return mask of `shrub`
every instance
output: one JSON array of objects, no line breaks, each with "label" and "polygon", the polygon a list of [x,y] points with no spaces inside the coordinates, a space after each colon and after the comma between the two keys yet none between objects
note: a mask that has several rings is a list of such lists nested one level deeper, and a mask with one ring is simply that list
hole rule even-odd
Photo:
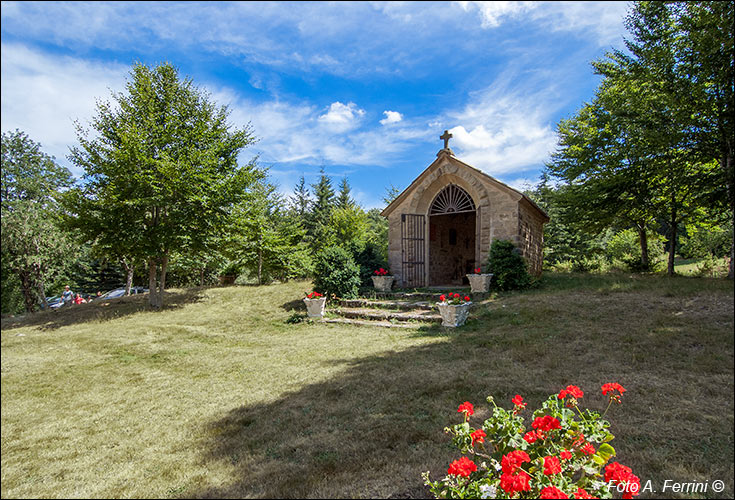
[{"label": "shrub", "polygon": [[[471,423],[474,407],[470,402],[463,402],[457,410],[462,416],[462,423],[445,428],[445,432],[453,436],[453,444],[465,455],[451,463],[443,480],[431,482],[428,471],[423,474],[425,483],[437,498],[519,498],[556,498],[611,498],[613,489],[623,493],[623,498],[632,498],[640,493],[640,480],[630,468],[617,462],[608,463],[617,453],[609,443],[614,437],[608,430],[610,423],[604,419],[605,414],[579,408],[579,401],[585,394],[579,387],[571,385],[551,396],[525,420],[521,414],[527,405],[519,394],[512,399],[514,408],[510,411],[496,405],[492,397],[487,400],[493,407],[491,416],[475,429]],[[608,410],[614,401],[619,404],[625,389],[617,382],[602,385],[602,394],[609,399]]]},{"label": "shrub", "polygon": [[374,270],[389,267],[378,245],[371,242],[367,242],[364,247],[353,252],[355,262],[359,267],[360,278],[362,286],[372,286],[372,282],[371,277],[373,276]]},{"label": "shrub", "polygon": [[609,259],[615,264],[618,262],[622,263],[628,270],[635,272],[644,272],[657,270],[664,261],[665,251],[661,236],[656,233],[648,234],[648,246],[649,266],[646,270],[641,264],[641,252],[638,232],[634,229],[627,229],[617,233],[611,237],[607,244],[606,252]]},{"label": "shrub", "polygon": [[529,287],[531,283],[531,278],[527,270],[527,263],[513,243],[506,240],[495,240],[491,245],[488,262],[488,272],[493,273],[492,283],[494,287],[500,290],[505,290],[524,289]]},{"label": "shrub", "polygon": [[329,297],[333,295],[342,298],[353,298],[357,296],[358,290],[360,283],[360,270],[350,253],[344,249],[339,247],[329,247],[317,254],[315,268],[314,288],[320,291]]}]

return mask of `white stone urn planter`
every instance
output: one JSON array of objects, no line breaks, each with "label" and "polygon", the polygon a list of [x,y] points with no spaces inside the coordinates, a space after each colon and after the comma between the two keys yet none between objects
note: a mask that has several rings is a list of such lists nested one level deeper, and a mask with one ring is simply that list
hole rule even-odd
[{"label": "white stone urn planter", "polygon": [[308,317],[313,318],[322,318],[324,314],[326,301],[326,297],[319,298],[312,298],[314,299],[304,298],[303,300],[306,305],[307,309],[307,313]]},{"label": "white stone urn planter", "polygon": [[466,275],[469,281],[471,288],[471,293],[488,293],[490,285],[493,274],[489,273],[485,273],[483,274],[468,274]]},{"label": "white stone urn planter", "polygon": [[452,304],[447,304],[439,302],[437,305],[442,318],[442,326],[451,327],[460,327],[465,323],[469,315],[469,311],[472,303],[468,302],[456,305]]},{"label": "white stone urn planter", "polygon": [[386,276],[372,276],[373,284],[376,291],[383,292],[391,292],[392,284],[394,280],[394,276],[390,276],[384,275]]}]

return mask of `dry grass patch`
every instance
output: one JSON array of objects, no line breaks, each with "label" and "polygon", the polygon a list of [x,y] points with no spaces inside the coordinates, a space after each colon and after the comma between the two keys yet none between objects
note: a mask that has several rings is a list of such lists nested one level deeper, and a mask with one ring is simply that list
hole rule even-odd
[{"label": "dry grass patch", "polygon": [[121,304],[118,316],[19,321],[2,331],[2,497],[376,497],[425,495],[419,474],[426,469],[439,476],[457,454],[441,430],[455,418],[457,404],[468,399],[480,405],[490,393],[510,406],[510,397],[519,392],[534,406],[564,385],[575,383],[587,391],[586,403],[593,408],[605,405],[598,386],[616,380],[628,388],[623,404],[610,413],[619,459],[659,487],[665,479],[686,481],[723,479],[727,482],[726,496],[733,493],[733,293],[731,281],[650,277],[550,275],[542,289],[495,298],[459,331],[449,332],[440,327],[400,330],[320,324],[286,324],[308,282],[256,288],[234,287],[193,291],[167,312],[148,311],[143,304]]}]

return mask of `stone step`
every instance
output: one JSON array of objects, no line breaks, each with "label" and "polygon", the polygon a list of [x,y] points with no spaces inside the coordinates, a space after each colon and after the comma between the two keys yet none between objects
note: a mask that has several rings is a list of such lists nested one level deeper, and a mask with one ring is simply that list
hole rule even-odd
[{"label": "stone step", "polygon": [[344,299],[339,302],[342,307],[355,308],[370,308],[387,309],[410,310],[418,309],[421,310],[436,310],[435,301],[419,301],[397,300],[388,301],[388,300],[351,299]]},{"label": "stone step", "polygon": [[435,293],[421,292],[375,292],[374,294],[377,299],[393,300],[424,301],[436,302],[442,293],[442,292]]},{"label": "stone step", "polygon": [[321,322],[327,323],[348,324],[360,326],[374,326],[390,328],[415,328],[423,326],[430,326],[430,323],[412,323],[369,320],[363,320],[344,318],[323,318]]},{"label": "stone step", "polygon": [[389,311],[382,311],[378,309],[366,308],[355,308],[341,307],[330,311],[342,317],[352,319],[364,319],[380,321],[383,320],[409,321],[432,322],[441,322],[441,315],[427,310],[415,310],[399,312]]}]

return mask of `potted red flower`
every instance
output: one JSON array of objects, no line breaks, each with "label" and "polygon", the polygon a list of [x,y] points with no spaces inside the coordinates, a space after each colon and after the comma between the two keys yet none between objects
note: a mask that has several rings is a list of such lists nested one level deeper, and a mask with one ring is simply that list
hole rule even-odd
[{"label": "potted red flower", "polygon": [[463,325],[467,320],[472,302],[469,296],[463,296],[458,293],[450,292],[449,293],[440,295],[437,306],[442,317],[442,325],[450,327],[458,327]]},{"label": "potted red flower", "polygon": [[394,280],[394,276],[390,275],[388,271],[382,267],[374,272],[372,278],[375,290],[381,292],[390,292]]},{"label": "potted red flower", "polygon": [[307,309],[307,313],[308,317],[313,318],[322,318],[324,314],[325,307],[326,301],[326,297],[318,292],[312,291],[311,293],[307,294],[303,300],[306,305]]},{"label": "potted red flower", "polygon": [[479,267],[474,270],[474,274],[468,274],[466,275],[469,281],[471,288],[471,293],[488,293],[490,284],[493,274],[489,273],[482,273],[480,267]]}]

